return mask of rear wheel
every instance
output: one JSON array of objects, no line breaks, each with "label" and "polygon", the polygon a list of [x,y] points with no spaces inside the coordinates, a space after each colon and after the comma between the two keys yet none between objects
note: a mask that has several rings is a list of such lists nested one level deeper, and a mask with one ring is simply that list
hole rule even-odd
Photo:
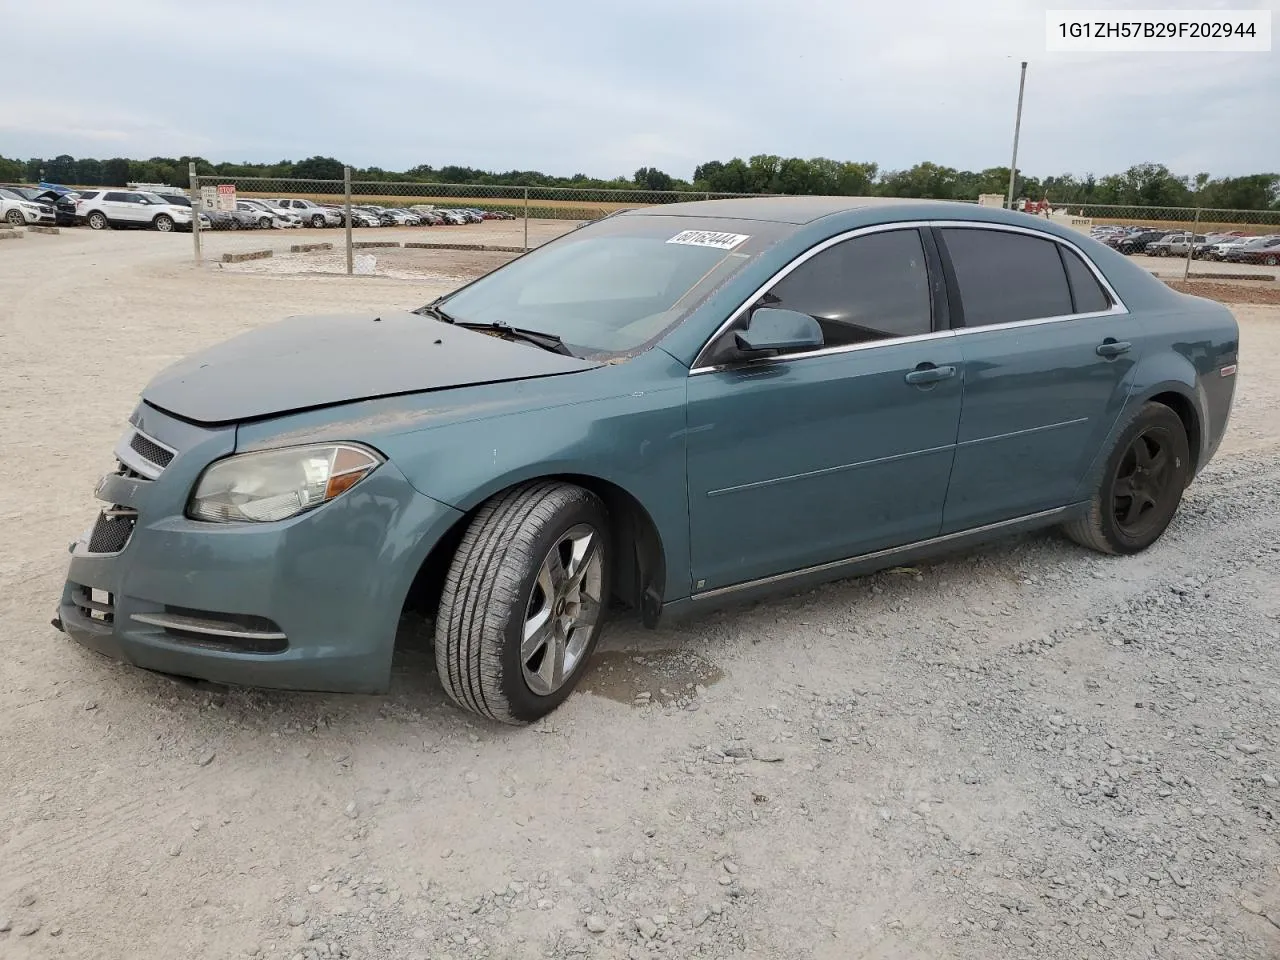
[{"label": "rear wheel", "polygon": [[103,213],[96,211],[88,215],[87,222],[91,229],[98,230],[103,230],[109,227],[109,221]]},{"label": "rear wheel", "polygon": [[1173,518],[1191,476],[1191,459],[1186,431],[1179,417],[1170,408],[1150,401],[1142,407],[1121,433],[1103,467],[1087,514],[1063,527],[1069,537],[1084,546],[1109,554],[1132,554],[1144,550],[1160,538]]},{"label": "rear wheel", "polygon": [[581,487],[554,481],[540,481],[516,488],[485,503],[470,525],[452,561],[442,594],[435,633],[436,661],[441,682],[450,698],[466,709],[498,721],[515,724],[529,723],[551,712],[567,698],[579,680],[598,639],[609,594],[609,551],[607,515],[599,499]]}]

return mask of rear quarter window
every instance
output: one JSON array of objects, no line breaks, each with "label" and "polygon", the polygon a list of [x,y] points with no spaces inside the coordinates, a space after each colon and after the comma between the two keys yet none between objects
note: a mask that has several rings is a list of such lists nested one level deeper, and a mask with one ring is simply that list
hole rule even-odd
[{"label": "rear quarter window", "polygon": [[1086,313],[1106,311],[1113,305],[1111,299],[1093,273],[1077,253],[1065,246],[1059,245],[1059,250],[1067,272],[1074,304],[1074,313]]}]

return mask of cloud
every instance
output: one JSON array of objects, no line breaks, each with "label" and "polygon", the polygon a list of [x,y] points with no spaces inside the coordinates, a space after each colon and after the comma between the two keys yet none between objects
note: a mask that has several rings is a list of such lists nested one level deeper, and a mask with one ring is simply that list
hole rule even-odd
[{"label": "cloud", "polygon": [[[1020,59],[1030,60],[1019,165],[1032,174],[1110,172],[1150,159],[1182,171],[1242,174],[1277,167],[1280,127],[1272,122],[1280,66],[1274,54],[1049,54],[1044,51],[1044,12],[1055,0],[993,0],[980,6],[945,0],[916,0],[910,6],[833,0],[651,0],[643,6],[568,0],[444,5],[368,0],[356,6],[331,0],[224,0],[202,16],[162,0],[117,0],[105,22],[90,0],[60,0],[52,5],[62,23],[95,22],[94,30],[60,30],[55,64],[41,45],[11,47],[0,102],[5,155],[204,155],[211,159],[269,161],[320,154],[394,170],[425,163],[612,176],[652,164],[686,178],[702,160],[760,153],[870,160],[889,170],[928,160],[969,169],[1008,164]],[[17,35],[45,32],[51,8],[27,6],[8,12],[5,25]],[[1220,0],[1163,3],[1201,9]],[[1280,0],[1265,0],[1275,19]]]}]

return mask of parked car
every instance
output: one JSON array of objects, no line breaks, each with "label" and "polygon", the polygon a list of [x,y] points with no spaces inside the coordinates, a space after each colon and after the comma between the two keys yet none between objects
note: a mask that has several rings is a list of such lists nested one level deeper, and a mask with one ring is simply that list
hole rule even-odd
[{"label": "parked car", "polygon": [[1118,240],[1113,247],[1118,251],[1127,255],[1136,254],[1145,252],[1147,245],[1162,239],[1170,233],[1166,230],[1147,230]]},{"label": "parked car", "polygon": [[297,228],[302,226],[302,221],[298,216],[280,207],[273,206],[271,202],[254,198],[246,198],[237,200],[238,204],[243,203],[248,205],[251,209],[259,210],[272,217],[271,227],[276,228]]},{"label": "parked car", "polygon": [[1178,256],[1185,257],[1193,244],[1202,244],[1205,240],[1204,235],[1194,235],[1186,233],[1169,234],[1160,240],[1147,244],[1142,252],[1149,256],[1159,257]]},{"label": "parked car", "polygon": [[246,201],[237,199],[236,204],[237,213],[247,219],[248,223],[259,229],[276,229],[276,217],[269,212]]},{"label": "parked car", "polygon": [[1268,236],[1256,238],[1248,243],[1230,248],[1224,258],[1227,262],[1242,263],[1250,263],[1268,266],[1275,266],[1280,265],[1280,236]]},{"label": "parked car", "polygon": [[450,225],[464,225],[469,222],[468,218],[457,210],[451,209],[442,209],[440,213],[445,224]]},{"label": "parked car", "polygon": [[277,199],[269,202],[299,217],[303,224],[314,228],[339,226],[343,224],[343,216],[336,211],[326,208],[309,200],[291,199]]},{"label": "parked car", "polygon": [[[0,188],[17,195],[23,199],[41,206],[52,206],[54,214],[53,224],[60,226],[73,226],[79,223],[75,210],[75,192],[63,192],[22,185],[0,184]],[[49,223],[46,219],[40,223]]]},{"label": "parked car", "polygon": [[80,194],[76,200],[77,216],[95,230],[130,227],[154,228],[162,232],[191,228],[192,210],[191,206],[166,201],[158,195],[146,192],[103,189],[92,189]]},{"label": "parked car", "polygon": [[420,221],[416,215],[406,209],[394,208],[387,208],[386,213],[393,225],[402,226],[419,225]]},{"label": "parked car", "polygon": [[360,207],[352,206],[352,223],[353,227],[379,227],[383,224],[377,213]]},{"label": "parked car", "polygon": [[56,223],[55,208],[50,204],[36,202],[25,195],[11,188],[0,187],[0,219],[9,226],[44,225],[52,225]]},{"label": "parked car", "polygon": [[512,220],[516,219],[515,215],[507,211],[501,210],[492,210],[488,212],[488,217],[491,219],[504,220]]},{"label": "parked car", "polygon": [[1042,218],[968,204],[804,196],[680,203],[620,212],[557,239],[414,311],[299,317],[255,328],[173,364],[148,383],[114,452],[120,463],[94,490],[104,510],[73,545],[54,624],[85,646],[150,670],[220,682],[329,691],[385,691],[401,612],[421,608],[435,623],[434,653],[444,691],[459,705],[497,721],[527,723],[555,709],[581,679],[608,612],[632,610],[647,626],[783,589],[795,589],[1050,525],[1103,554],[1137,554],[1161,538],[1187,486],[1217,451],[1232,409],[1240,330],[1226,306],[1175,292],[1141,267],[1077,232]]}]

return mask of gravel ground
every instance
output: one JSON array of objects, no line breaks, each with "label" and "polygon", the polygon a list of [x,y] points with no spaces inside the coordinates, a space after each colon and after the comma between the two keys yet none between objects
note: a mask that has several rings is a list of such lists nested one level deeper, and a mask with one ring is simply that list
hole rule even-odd
[{"label": "gravel ground", "polygon": [[[1280,957],[1280,415],[1280,309],[1242,306],[1243,360],[1233,424],[1221,454],[1192,487],[1168,536],[1139,558],[1103,559],[1048,533],[740,609],[657,634],[618,624],[577,696],[532,729],[496,728],[449,707],[433,675],[424,626],[407,620],[388,697],[286,694],[176,682],[104,660],[69,642],[47,625],[65,568],[65,546],[93,514],[92,490],[142,383],[172,358],[273,317],[306,311],[419,305],[449,281],[255,275],[191,267],[181,237],[77,232],[0,247],[0,434],[23,479],[0,492],[7,534],[0,560],[0,617],[8,650],[0,669],[0,953],[1,957],[528,958],[1129,958]],[[444,259],[439,277],[465,274],[462,260]]]}]

